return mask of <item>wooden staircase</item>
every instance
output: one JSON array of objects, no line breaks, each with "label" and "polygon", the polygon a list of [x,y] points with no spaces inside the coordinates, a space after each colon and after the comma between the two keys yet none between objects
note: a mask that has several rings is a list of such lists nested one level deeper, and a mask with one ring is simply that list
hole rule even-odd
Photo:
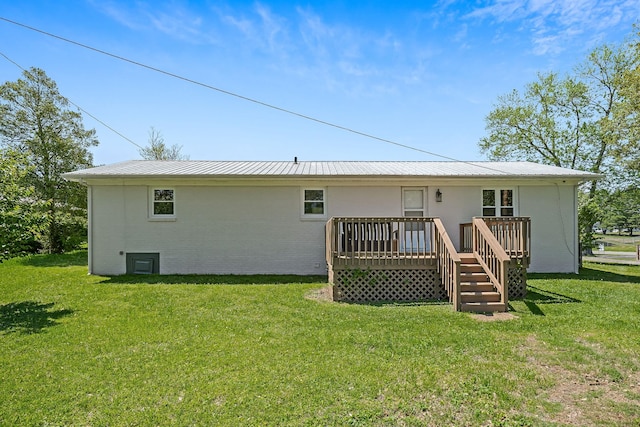
[{"label": "wooden staircase", "polygon": [[467,253],[459,253],[461,261],[460,268],[460,287],[461,311],[476,312],[505,312],[507,307],[501,301],[501,295],[490,281],[488,276],[473,254]]}]

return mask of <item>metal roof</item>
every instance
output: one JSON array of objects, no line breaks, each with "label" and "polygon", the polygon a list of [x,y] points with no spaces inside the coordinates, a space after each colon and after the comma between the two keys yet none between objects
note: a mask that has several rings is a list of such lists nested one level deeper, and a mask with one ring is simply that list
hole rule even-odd
[{"label": "metal roof", "polygon": [[586,180],[597,179],[601,175],[582,171],[528,162],[440,162],[418,161],[239,161],[164,161],[132,160],[63,174],[66,179],[77,181],[89,179],[128,178],[210,178],[254,177],[308,178],[315,177],[322,178],[371,177],[423,178],[427,177],[440,178],[470,178],[474,177],[493,178],[538,178],[542,177]]}]

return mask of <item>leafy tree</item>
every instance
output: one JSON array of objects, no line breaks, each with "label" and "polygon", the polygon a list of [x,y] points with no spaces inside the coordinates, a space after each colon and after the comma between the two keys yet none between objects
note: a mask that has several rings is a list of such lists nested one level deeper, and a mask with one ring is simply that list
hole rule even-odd
[{"label": "leafy tree", "polygon": [[[575,75],[562,78],[555,73],[539,74],[537,81],[527,85],[523,94],[516,90],[509,94],[498,98],[497,106],[486,118],[487,136],[481,139],[479,148],[492,159],[528,160],[567,168],[584,170],[596,173],[606,173],[616,168],[615,153],[619,148],[637,146],[637,141],[628,139],[631,125],[628,117],[621,113],[624,102],[622,91],[623,77],[627,71],[635,68],[640,63],[631,50],[624,45],[614,48],[605,45],[592,51],[585,62],[577,67]],[[590,197],[594,196],[598,184],[594,180],[589,189]]]},{"label": "leafy tree", "polygon": [[0,261],[34,251],[37,246],[37,238],[42,230],[44,223],[44,218],[38,211],[38,202],[34,197],[33,187],[24,185],[25,179],[29,171],[24,165],[24,158],[18,153],[7,150],[0,150]]},{"label": "leafy tree", "polygon": [[88,149],[98,144],[94,130],[85,130],[80,112],[70,110],[68,100],[59,93],[56,83],[41,69],[32,68],[24,71],[21,78],[14,82],[7,82],[0,86],[0,142],[2,146],[24,154],[24,166],[28,171],[25,182],[33,188],[33,197],[42,203],[41,210],[47,224],[41,238],[43,246],[48,252],[60,252],[76,245],[86,238],[86,191],[81,185],[64,180],[60,174],[92,166],[92,155]]},{"label": "leafy tree", "polygon": [[[632,131],[637,113],[628,101],[627,76],[630,70],[637,70],[640,63],[640,57],[629,44],[614,47],[604,45],[592,51],[583,63],[576,67],[574,74],[563,77],[554,72],[538,75],[538,80],[528,85],[522,93],[516,90],[499,98],[496,107],[486,118],[487,135],[479,143],[481,149],[491,160],[526,160],[574,169],[580,169],[605,175],[604,186],[621,186],[630,164],[619,161],[622,152],[633,152],[638,149],[637,135]],[[579,220],[583,245],[588,247],[593,240],[591,232],[597,215],[591,202],[597,194],[598,180],[588,184],[587,192],[579,211]]]},{"label": "leafy tree", "polygon": [[578,224],[579,236],[583,251],[590,255],[593,253],[593,249],[596,245],[596,240],[593,231],[593,225],[602,220],[604,216],[602,208],[604,205],[602,201],[608,199],[608,193],[604,190],[598,190],[597,196],[590,198],[588,192],[579,192],[578,196],[579,206]]},{"label": "leafy tree", "polygon": [[[635,27],[638,31],[635,38],[631,44],[631,51],[635,58],[635,66],[625,71],[621,79],[621,92],[623,100],[622,108],[617,113],[621,119],[630,122],[627,138],[631,141],[640,141],[640,65],[640,28],[638,24]],[[617,152],[619,161],[635,172],[637,178],[640,174],[640,150],[637,145],[621,146]]]},{"label": "leafy tree", "polygon": [[148,146],[140,149],[139,153],[143,159],[148,160],[189,160],[188,156],[181,153],[182,146],[176,144],[169,146],[165,143],[164,138],[161,133],[152,127],[149,132],[149,137]]},{"label": "leafy tree", "polygon": [[640,189],[636,187],[628,187],[630,188],[615,190],[609,197],[606,203],[606,207],[603,211],[602,225],[610,229],[617,228],[619,233],[626,229],[629,235],[633,235],[633,229],[640,228]]}]

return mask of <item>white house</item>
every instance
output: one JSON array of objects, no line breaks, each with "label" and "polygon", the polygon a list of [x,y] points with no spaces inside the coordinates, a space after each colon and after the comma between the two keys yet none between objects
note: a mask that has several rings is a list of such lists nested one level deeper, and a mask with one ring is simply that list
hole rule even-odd
[{"label": "white house", "polygon": [[83,183],[88,186],[89,270],[92,274],[117,275],[139,270],[164,274],[327,274],[325,226],[331,217],[439,217],[456,249],[460,252],[460,224],[470,223],[473,217],[529,217],[531,222],[531,258],[528,270],[532,272],[577,272],[579,259],[577,213],[577,188],[581,182],[598,178],[597,174],[526,162],[359,162],[337,161],[320,162],[274,161],[150,161],[136,160],[67,173],[65,179]]}]

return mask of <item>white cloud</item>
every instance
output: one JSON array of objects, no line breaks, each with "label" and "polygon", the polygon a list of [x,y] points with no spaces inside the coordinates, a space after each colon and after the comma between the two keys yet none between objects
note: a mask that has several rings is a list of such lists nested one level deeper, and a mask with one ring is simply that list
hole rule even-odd
[{"label": "white cloud", "polygon": [[194,43],[199,43],[210,39],[202,30],[202,19],[198,16],[194,16],[183,10],[173,10],[169,12],[159,11],[147,12],[148,19],[155,29],[165,34],[174,38]]},{"label": "white cloud", "polygon": [[246,18],[242,17],[237,17],[229,14],[225,14],[221,16],[224,23],[228,24],[237,30],[246,37],[252,39],[256,39],[256,31],[254,25],[252,21]]},{"label": "white cloud", "polygon": [[527,2],[527,0],[498,0],[487,6],[478,8],[469,13],[467,16],[480,18],[491,17],[495,19],[499,22],[508,21],[521,18],[525,13]]},{"label": "white cloud", "polygon": [[203,30],[205,20],[199,15],[194,13],[188,8],[183,6],[176,2],[172,2],[164,4],[158,2],[151,5],[142,2],[131,5],[127,3],[119,3],[115,1],[104,2],[92,1],[90,4],[99,11],[125,27],[138,31],[146,31],[155,30],[173,38],[196,44],[215,42],[214,36]]},{"label": "white cloud", "polygon": [[463,24],[456,33],[452,39],[456,42],[462,42],[466,39],[468,32],[468,26],[467,24]]},{"label": "white cloud", "polygon": [[[374,29],[329,20],[309,7],[281,8],[258,2],[250,6],[216,5],[203,9],[180,0],[171,0],[151,3],[145,2],[130,3],[116,0],[100,3],[95,0],[89,0],[95,2],[94,7],[117,22],[137,31],[154,31],[191,44],[214,44],[220,48],[250,52],[258,51],[264,59],[264,67],[277,70],[311,81],[320,82],[332,90],[342,91],[351,95],[374,96],[378,92],[392,92],[402,85],[422,83],[430,59],[421,56],[420,51],[426,48],[424,44],[403,33],[398,34],[394,28]],[[462,40],[467,33],[464,25],[456,36]]]},{"label": "white cloud", "polygon": [[260,18],[260,25],[262,34],[268,42],[270,48],[275,51],[280,49],[280,38],[286,34],[286,20],[283,18],[274,14],[266,7],[260,4],[256,4],[256,12]]},{"label": "white cloud", "polygon": [[112,1],[90,1],[89,3],[97,10],[125,27],[136,30],[144,28],[144,24],[140,22],[138,14],[126,7],[118,4]]},{"label": "white cloud", "polygon": [[593,33],[595,38],[600,32],[627,24],[630,30],[632,24],[640,15],[640,2],[635,0],[495,0],[485,6],[479,7],[467,14],[465,18],[492,19],[497,23],[512,23],[517,22],[522,30],[529,30],[532,46],[532,50],[535,54],[542,55],[549,53],[557,54],[571,47],[573,42],[580,36],[586,33]]}]

